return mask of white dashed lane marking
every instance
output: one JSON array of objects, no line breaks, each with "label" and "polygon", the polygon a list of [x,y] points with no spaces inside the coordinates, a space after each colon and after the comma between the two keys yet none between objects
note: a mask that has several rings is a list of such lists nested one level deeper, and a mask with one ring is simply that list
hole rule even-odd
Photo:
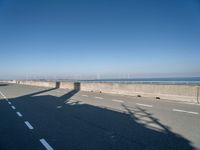
[{"label": "white dashed lane marking", "polygon": [[81,95],[84,97],[88,97],[88,95]]},{"label": "white dashed lane marking", "polygon": [[186,113],[198,115],[199,113],[198,112],[188,111],[177,109],[173,109],[173,111],[177,112],[181,112]]},{"label": "white dashed lane marking", "polygon": [[124,101],[115,99],[112,100],[113,102],[124,103]]},{"label": "white dashed lane marking", "polygon": [[[47,150],[53,150],[53,148],[49,145],[45,139],[40,139],[40,141]],[[32,125],[27,121],[24,122],[27,127],[31,130],[33,130],[34,129]],[[13,103],[9,102],[5,95],[0,91],[0,95],[7,101],[8,101],[9,106],[10,105]],[[16,114],[20,117],[22,117],[22,114],[20,112],[16,112]],[[17,108],[15,106],[11,106],[11,108],[15,110]]]},{"label": "white dashed lane marking", "polygon": [[154,107],[152,105],[144,104],[140,103],[136,103],[136,105],[147,107]]},{"label": "white dashed lane marking", "polygon": [[8,101],[8,100],[4,94],[0,91],[0,93],[5,100]]},{"label": "white dashed lane marking", "polygon": [[62,106],[57,106],[58,109],[62,108]]},{"label": "white dashed lane marking", "polygon": [[32,130],[34,129],[32,125],[27,121],[24,122],[29,129]]},{"label": "white dashed lane marking", "polygon": [[53,148],[49,145],[45,139],[40,139],[40,141],[47,150],[53,150]]},{"label": "white dashed lane marking", "polygon": [[94,97],[97,99],[103,99],[105,98],[99,97]]},{"label": "white dashed lane marking", "polygon": [[16,112],[16,114],[20,117],[22,117],[22,114],[20,112]]},{"label": "white dashed lane marking", "polygon": [[11,106],[11,108],[15,110],[17,108],[15,106]]}]

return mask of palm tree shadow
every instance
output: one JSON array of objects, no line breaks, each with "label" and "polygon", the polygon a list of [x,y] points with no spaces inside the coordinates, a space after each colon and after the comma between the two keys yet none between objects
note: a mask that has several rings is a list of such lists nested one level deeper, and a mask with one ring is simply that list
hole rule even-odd
[{"label": "palm tree shadow", "polygon": [[[156,144],[157,149],[162,149],[166,150],[171,149],[182,149],[186,150],[195,149],[190,143],[190,141],[184,138],[180,135],[172,132],[170,129],[170,127],[168,127],[160,122],[159,119],[155,118],[151,113],[147,112],[148,111],[142,108],[138,107],[137,107],[134,109],[131,108],[123,104],[121,104],[123,108],[127,111],[127,114],[131,117],[129,118],[133,118],[133,120],[140,122],[140,124],[146,128],[147,128],[160,131],[154,134],[149,134],[152,136],[150,136],[147,134],[152,141],[156,141]],[[151,147],[154,143],[149,143],[150,148]],[[145,136],[142,138],[145,138],[146,134]],[[147,139],[146,141],[148,141]],[[161,134],[162,133],[164,134]]]}]

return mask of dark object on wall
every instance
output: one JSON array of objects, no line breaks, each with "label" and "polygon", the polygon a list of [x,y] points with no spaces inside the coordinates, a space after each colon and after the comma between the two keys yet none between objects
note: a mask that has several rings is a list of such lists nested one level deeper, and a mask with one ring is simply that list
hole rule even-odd
[{"label": "dark object on wall", "polygon": [[56,82],[56,88],[60,88],[60,82]]},{"label": "dark object on wall", "polygon": [[74,85],[74,90],[76,91],[80,91],[80,82],[75,82]]}]

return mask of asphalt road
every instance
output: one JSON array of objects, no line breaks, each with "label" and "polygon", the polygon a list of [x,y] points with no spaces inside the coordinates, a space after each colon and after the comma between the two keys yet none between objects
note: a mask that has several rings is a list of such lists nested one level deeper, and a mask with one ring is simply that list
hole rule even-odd
[{"label": "asphalt road", "polygon": [[36,87],[12,84],[6,84],[0,83],[0,150],[50,150],[54,149],[57,150],[138,150],[180,150],[200,149],[200,105],[168,101],[166,100],[156,100],[152,98],[141,98],[100,93],[88,92],[83,92],[72,90]]}]

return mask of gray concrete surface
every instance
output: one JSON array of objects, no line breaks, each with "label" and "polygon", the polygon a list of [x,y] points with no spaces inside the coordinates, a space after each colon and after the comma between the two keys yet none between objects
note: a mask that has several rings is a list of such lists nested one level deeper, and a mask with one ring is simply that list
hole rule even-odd
[{"label": "gray concrete surface", "polygon": [[[4,83],[0,85],[0,120],[1,118],[0,128],[0,149],[16,149],[46,149],[40,140],[44,138],[51,148],[62,150],[70,149],[105,150],[115,149],[124,150],[140,149],[155,150],[200,149],[200,105],[188,103],[164,100],[157,100],[153,98],[126,96],[93,92],[86,92],[67,89],[61,89],[42,87]],[[32,130],[23,122],[27,121],[35,128]],[[20,117],[16,112],[19,112],[23,115]],[[14,110],[12,106],[16,107]]]}]

